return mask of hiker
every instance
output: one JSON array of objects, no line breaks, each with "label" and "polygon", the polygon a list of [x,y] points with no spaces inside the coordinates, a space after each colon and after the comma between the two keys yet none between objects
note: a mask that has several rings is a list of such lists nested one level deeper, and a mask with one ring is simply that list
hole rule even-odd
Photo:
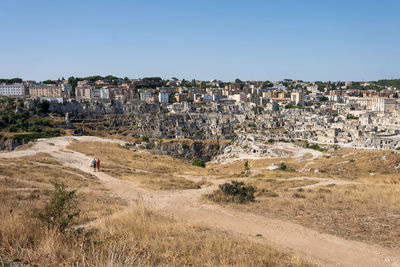
[{"label": "hiker", "polygon": [[97,162],[96,168],[97,166],[97,171],[100,171],[100,159],[97,159],[96,164]]},{"label": "hiker", "polygon": [[95,158],[92,160],[92,163],[91,165],[93,168],[95,172],[97,167],[97,162]]}]

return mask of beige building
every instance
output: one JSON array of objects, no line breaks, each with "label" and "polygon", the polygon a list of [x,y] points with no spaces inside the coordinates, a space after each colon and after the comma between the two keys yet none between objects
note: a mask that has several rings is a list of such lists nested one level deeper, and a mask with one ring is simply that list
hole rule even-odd
[{"label": "beige building", "polygon": [[64,84],[60,84],[62,85],[33,85],[29,87],[29,93],[30,97],[35,98],[41,97],[50,98],[68,98],[70,97],[71,89],[70,85]]},{"label": "beige building", "polygon": [[350,98],[349,99],[349,103],[352,104],[358,104],[360,108],[361,108],[372,111],[379,112],[394,112],[396,109],[396,100],[392,98],[376,97],[368,97],[370,98],[364,97],[352,97]]},{"label": "beige building", "polygon": [[302,93],[298,92],[294,92],[292,93],[291,94],[291,100],[292,104],[297,105],[302,105],[300,106],[304,105],[304,95]]},{"label": "beige building", "polygon": [[75,95],[76,99],[85,99],[90,100],[92,97],[92,89],[95,87],[88,85],[78,85],[75,89]]},{"label": "beige building", "polygon": [[146,89],[148,90],[141,90],[140,95],[140,100],[145,102],[148,103],[154,103],[155,101],[155,97],[154,90],[150,89]]}]

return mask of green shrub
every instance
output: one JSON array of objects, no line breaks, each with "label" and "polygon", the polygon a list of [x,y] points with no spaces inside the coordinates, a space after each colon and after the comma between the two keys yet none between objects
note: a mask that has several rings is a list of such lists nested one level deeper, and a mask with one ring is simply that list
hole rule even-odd
[{"label": "green shrub", "polygon": [[56,137],[61,135],[60,130],[56,129],[58,130],[49,130],[42,132],[26,134],[17,134],[12,137],[13,140],[28,141],[33,141],[37,139],[43,138],[47,138]]},{"label": "green shrub", "polygon": [[83,136],[87,135],[87,133],[84,128],[80,127],[78,128],[77,128],[73,130],[73,134],[77,136]]},{"label": "green shrub", "polygon": [[219,186],[220,191],[225,195],[230,197],[230,201],[238,203],[244,203],[255,200],[254,194],[256,190],[256,188],[252,186],[246,186],[244,182],[233,181],[230,183],[225,183]]},{"label": "green shrub", "polygon": [[193,158],[192,165],[195,166],[206,168],[204,167],[206,166],[204,161],[202,159],[196,158],[194,160]]},{"label": "green shrub", "polygon": [[9,132],[17,132],[18,130],[18,129],[15,125],[11,125],[9,128]]},{"label": "green shrub", "polygon": [[289,168],[284,164],[286,163],[281,163],[279,169],[283,171],[285,171]]},{"label": "green shrub", "polygon": [[280,170],[283,171],[295,172],[296,170],[293,168],[288,167],[285,163],[281,163],[279,167]]},{"label": "green shrub", "polygon": [[35,124],[31,126],[27,129],[31,132],[41,132],[41,129]]},{"label": "green shrub", "polygon": [[46,101],[42,102],[39,104],[38,105],[36,108],[36,113],[43,113],[45,114],[49,112],[49,108],[50,106],[49,102],[44,102]]},{"label": "green shrub", "polygon": [[54,190],[52,195],[48,203],[44,206],[42,210],[39,210],[36,216],[48,229],[56,229],[62,233],[66,228],[72,224],[75,217],[79,216],[80,211],[77,209],[76,190],[68,191],[64,183],[53,182]]},{"label": "green shrub", "polygon": [[246,171],[250,170],[249,163],[248,161],[245,161],[244,166],[244,171]]},{"label": "green shrub", "polygon": [[347,119],[352,120],[357,120],[360,118],[352,115],[347,115]]},{"label": "green shrub", "polygon": [[49,120],[40,118],[33,118],[32,120],[31,118],[31,122],[33,125],[42,126],[51,126],[51,122]]},{"label": "green shrub", "polygon": [[142,136],[141,139],[144,143],[145,142],[149,141],[149,138],[146,136]]},{"label": "green shrub", "polygon": [[316,150],[322,152],[326,151],[327,150],[323,148],[316,144],[309,145],[307,142],[305,147],[307,148]]}]

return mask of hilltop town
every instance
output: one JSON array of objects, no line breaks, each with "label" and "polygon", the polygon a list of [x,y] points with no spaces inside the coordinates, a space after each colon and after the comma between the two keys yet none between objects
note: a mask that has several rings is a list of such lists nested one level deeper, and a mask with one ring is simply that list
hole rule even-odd
[{"label": "hilltop town", "polygon": [[233,82],[170,79],[166,80],[156,77],[138,79],[92,76],[84,78],[75,78],[41,81],[25,81],[18,79],[0,79],[0,96],[23,99],[25,108],[33,108],[44,102],[48,102],[50,111],[65,116],[65,128],[74,128],[74,122],[78,122],[93,130],[103,129],[130,136],[161,138],[171,138],[232,140],[243,134],[261,134],[268,139],[275,141],[304,141],[324,146],[336,146],[360,148],[396,149],[400,147],[400,80],[383,80],[367,82],[309,82],[287,79],[275,82],[265,81],[242,81],[237,79]]}]

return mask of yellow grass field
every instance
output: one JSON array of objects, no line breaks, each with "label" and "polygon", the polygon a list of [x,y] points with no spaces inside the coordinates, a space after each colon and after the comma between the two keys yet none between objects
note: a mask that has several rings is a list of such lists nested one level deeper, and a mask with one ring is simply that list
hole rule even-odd
[{"label": "yellow grass field", "polygon": [[[284,253],[272,247],[233,237],[228,233],[214,230],[181,222],[150,210],[141,204],[128,208],[125,202],[110,194],[97,180],[94,176],[73,168],[62,167],[54,158],[47,154],[42,153],[32,156],[12,159],[0,158],[0,249],[0,266],[11,266],[15,263],[24,266],[168,266],[310,266],[298,257]],[[52,187],[49,183],[54,180],[65,183],[68,187],[77,189],[78,208],[82,211],[74,226],[63,233],[44,227],[35,217],[35,209],[41,209],[52,193]],[[171,173],[180,167],[175,165],[169,165],[176,160],[162,158],[153,165],[147,166],[144,161],[134,161],[141,169],[154,170],[168,166]],[[154,156],[146,154],[147,161]],[[106,163],[109,159],[103,155],[102,157]],[[191,173],[196,168],[188,166]],[[79,233],[76,228],[83,228]],[[187,173],[187,169],[180,173]],[[203,169],[199,172],[207,172]]]}]

